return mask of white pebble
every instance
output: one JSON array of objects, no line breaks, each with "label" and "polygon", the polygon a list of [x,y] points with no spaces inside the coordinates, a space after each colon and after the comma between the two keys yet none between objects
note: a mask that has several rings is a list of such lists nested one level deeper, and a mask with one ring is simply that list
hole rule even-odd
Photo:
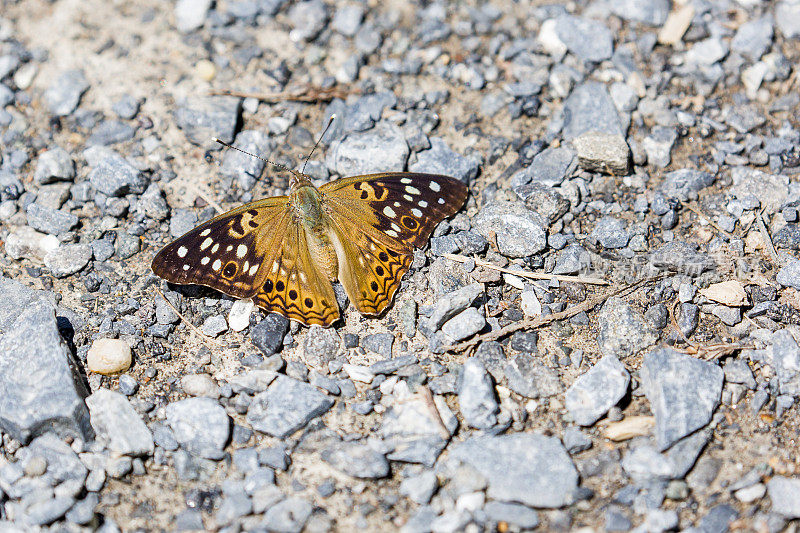
[{"label": "white pebble", "polygon": [[132,354],[130,346],[124,341],[117,339],[104,338],[95,340],[89,350],[87,358],[87,366],[90,371],[99,374],[108,375],[115,374],[127,371],[130,367],[132,362]]},{"label": "white pebble", "polygon": [[362,365],[348,364],[344,364],[342,369],[347,373],[351,380],[370,384],[376,375],[369,367]]},{"label": "white pebble", "polygon": [[247,328],[249,324],[251,314],[254,307],[252,300],[237,300],[232,304],[228,317],[228,325],[230,329],[236,332],[240,332]]},{"label": "white pebble", "polygon": [[202,397],[219,398],[219,388],[211,376],[207,374],[190,374],[181,378],[181,388],[188,394],[195,397]]}]

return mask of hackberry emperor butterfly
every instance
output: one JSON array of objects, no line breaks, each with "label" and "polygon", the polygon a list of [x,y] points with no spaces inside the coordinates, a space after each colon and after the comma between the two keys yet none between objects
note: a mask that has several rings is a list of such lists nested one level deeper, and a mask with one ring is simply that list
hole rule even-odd
[{"label": "hackberry emperor butterfly", "polygon": [[379,316],[391,302],[404,274],[410,267],[414,248],[422,247],[437,224],[461,208],[469,191],[463,183],[451,177],[417,173],[384,173],[339,179],[316,188],[305,174],[292,171],[289,195],[269,198],[249,203],[201,224],[158,252],[152,263],[152,271],[172,283],[205,285],[237,298],[250,298],[265,311],[278,313],[305,324],[331,325],[340,315],[332,284],[338,278],[350,300],[364,316]]}]

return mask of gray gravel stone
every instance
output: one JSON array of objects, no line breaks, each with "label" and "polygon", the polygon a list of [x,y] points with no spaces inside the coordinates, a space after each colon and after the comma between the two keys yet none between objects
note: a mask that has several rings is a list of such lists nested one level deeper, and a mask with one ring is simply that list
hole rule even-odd
[{"label": "gray gravel stone", "polygon": [[580,167],[586,170],[621,176],[627,175],[629,171],[630,149],[624,137],[620,135],[589,131],[573,139],[572,143],[576,151]]},{"label": "gray gravel stone", "polygon": [[323,460],[338,470],[350,476],[361,479],[376,479],[386,477],[390,471],[389,464],[384,455],[366,444],[351,442],[338,442],[322,451],[321,456]]},{"label": "gray gravel stone", "polygon": [[570,454],[574,454],[589,449],[592,445],[591,439],[582,431],[574,426],[570,426],[565,429],[562,437],[562,441],[565,447]]},{"label": "gray gravel stone", "polygon": [[705,253],[699,251],[697,244],[676,240],[663,245],[651,253],[650,260],[654,266],[661,268],[665,268],[671,271],[680,272],[695,277],[708,270],[712,270],[716,268],[716,264],[714,260]]},{"label": "gray gravel stone", "polygon": [[656,420],[655,435],[660,450],[667,449],[680,439],[706,425],[710,420],[720,400],[723,381],[723,372],[716,364],[691,357],[668,348],[658,348],[645,355],[640,373],[644,392],[650,402]]},{"label": "gray gravel stone", "polygon": [[269,531],[285,533],[300,533],[311,515],[313,509],[311,504],[306,500],[296,496],[292,496],[270,507],[266,511],[261,525]]},{"label": "gray gravel stone", "polygon": [[168,216],[170,211],[161,189],[157,183],[151,183],[139,199],[137,206],[137,210],[141,212],[148,217],[158,221],[164,221]]},{"label": "gray gravel stone", "polygon": [[125,94],[112,105],[112,109],[115,114],[121,118],[126,119],[132,119],[138,114],[140,106],[142,102],[138,99],[129,94]]},{"label": "gray gravel stone", "polygon": [[205,320],[200,329],[206,335],[212,337],[216,337],[228,330],[228,325],[224,316],[220,315],[212,315]]},{"label": "gray gravel stone", "polygon": [[[429,467],[433,466],[442,450],[459,423],[441,396],[434,396],[434,400],[439,417],[434,414],[429,404],[420,398],[408,398],[401,402],[397,402],[390,407],[383,416],[380,432],[384,442],[392,451],[387,454],[389,460],[413,463],[420,463]],[[449,435],[446,440],[443,434],[442,421]]]},{"label": "gray gravel stone", "polygon": [[22,521],[29,526],[44,526],[52,523],[65,515],[68,510],[72,507],[75,501],[72,497],[62,496],[38,501],[29,506],[25,511]]},{"label": "gray gravel stone", "polygon": [[592,81],[588,81],[576,87],[565,102],[563,111],[564,123],[562,134],[565,140],[570,141],[587,132],[597,132],[620,136],[624,137],[626,129],[604,84]]},{"label": "gray gravel stone", "polygon": [[477,231],[487,239],[496,238],[499,252],[509,257],[523,257],[542,252],[546,247],[546,230],[549,225],[541,215],[527,208],[523,202],[496,202],[485,205],[473,219],[473,225]]},{"label": "gray gravel stone", "polygon": [[800,260],[796,260],[792,259],[787,262],[785,266],[781,267],[776,276],[776,281],[782,285],[794,288],[800,290]]},{"label": "gray gravel stone", "polygon": [[715,180],[714,174],[694,169],[685,168],[666,173],[659,189],[664,196],[677,198],[682,201],[686,201],[690,199],[696,198],[698,193],[703,189],[713,184]]},{"label": "gray gravel stone", "polygon": [[728,190],[740,200],[747,201],[755,198],[768,215],[778,212],[789,196],[789,180],[787,176],[779,174],[771,174],[748,167],[733,167],[730,172],[733,184]]},{"label": "gray gravel stone", "polygon": [[781,515],[788,519],[793,519],[800,518],[800,479],[781,476],[773,476],[767,483],[767,487],[772,506],[772,511]]},{"label": "gray gravel stone", "polygon": [[380,122],[370,131],[349,133],[331,145],[326,156],[326,165],[332,171],[342,176],[350,176],[380,172],[404,171],[409,155],[409,149],[401,129],[392,123]]},{"label": "gray gravel stone", "polygon": [[126,123],[118,120],[105,120],[93,129],[92,133],[87,140],[87,145],[109,145],[114,144],[132,139],[135,135],[135,131],[133,127]]},{"label": "gray gravel stone", "polygon": [[60,235],[74,228],[78,225],[79,220],[77,216],[68,212],[56,209],[45,207],[36,203],[32,203],[27,207],[26,214],[29,225],[35,229],[42,232],[54,235]]},{"label": "gray gravel stone", "polygon": [[394,343],[395,337],[392,333],[376,333],[374,334],[367,335],[361,340],[360,345],[365,349],[378,354],[385,358],[391,358],[392,354],[392,347]]},{"label": "gray gravel stone", "polygon": [[[289,328],[289,320],[285,317],[276,313],[270,313],[250,330],[250,337],[254,345],[260,349],[265,356],[270,356],[280,351],[283,345],[283,340]],[[338,348],[338,341],[335,346]]]},{"label": "gray gravel stone", "polygon": [[118,454],[135,456],[152,454],[154,447],[153,437],[150,431],[125,397],[121,394],[101,387],[85,400],[89,408],[91,423],[98,437],[107,441],[107,445],[110,450]]},{"label": "gray gravel stone", "polygon": [[425,322],[427,328],[430,332],[437,331],[443,324],[456,315],[465,310],[473,304],[483,292],[483,287],[477,283],[472,283],[456,290],[445,294],[436,300],[431,314]]},{"label": "gray gravel stone", "polygon": [[212,96],[210,97],[195,97],[188,99],[184,105],[175,111],[175,120],[178,126],[184,133],[189,141],[207,150],[218,150],[223,146],[211,140],[215,137],[227,143],[232,143],[241,110],[242,99],[226,96]]},{"label": "gray gravel stone", "polygon": [[182,33],[188,33],[193,31],[202,27],[205,21],[208,12],[212,5],[213,0],[178,0],[174,9],[175,21],[178,31]]},{"label": "gray gravel stone", "polygon": [[566,391],[565,400],[566,407],[577,424],[584,426],[591,425],[608,412],[610,408],[617,404],[627,392],[630,381],[630,374],[614,355],[606,355],[587,372],[577,378],[571,387]]},{"label": "gray gravel stone", "polygon": [[783,0],[776,5],[775,10],[775,21],[778,28],[786,39],[791,39],[800,36],[800,4],[795,0]]},{"label": "gray gravel stone", "polygon": [[479,169],[479,163],[452,150],[442,138],[430,138],[431,148],[417,153],[417,160],[409,165],[409,171],[444,175],[453,177],[467,183],[476,177]]},{"label": "gray gravel stone", "polygon": [[523,185],[530,183],[551,187],[558,186],[576,170],[578,163],[575,152],[565,147],[550,147],[537,154],[529,166],[515,173],[511,179],[511,185],[516,190]]},{"label": "gray gravel stone", "polygon": [[306,1],[302,1],[292,6],[288,13],[289,20],[293,28],[290,33],[290,38],[296,42],[313,40],[324,28],[328,18],[326,5],[320,0],[310,0]]},{"label": "gray gravel stone", "polygon": [[489,501],[484,507],[484,511],[488,520],[495,523],[504,522],[524,530],[536,528],[539,524],[539,519],[536,511],[524,505],[497,501]]},{"label": "gray gravel stone", "polygon": [[313,419],[325,413],[334,403],[332,399],[320,392],[316,387],[284,376],[278,376],[267,390],[256,395],[251,403],[247,413],[247,419],[253,428],[264,433],[280,438],[285,438],[304,426]]},{"label": "gray gravel stone", "polygon": [[82,70],[69,70],[62,73],[49,87],[44,94],[44,98],[48,108],[51,113],[57,116],[66,116],[71,114],[77,107],[83,94],[87,91],[90,86]]},{"label": "gray gravel stone", "polygon": [[772,345],[769,351],[771,365],[774,369],[778,379],[779,389],[782,394],[788,394],[794,396],[800,395],[800,348],[789,330],[783,329],[773,333],[772,338]]},{"label": "gray gravel stone", "polygon": [[335,330],[322,328],[318,326],[312,326],[309,329],[303,344],[304,352],[303,356],[305,363],[312,367],[319,368],[325,365],[335,357],[338,352],[341,341],[338,334]]},{"label": "gray gravel stone", "polygon": [[492,379],[481,361],[471,356],[464,363],[458,389],[458,397],[459,407],[466,423],[471,427],[478,429],[489,429],[497,425],[497,416],[500,410],[495,394]]},{"label": "gray gravel stone", "polygon": [[[267,164],[263,160],[235,150],[226,150],[223,155],[220,173],[225,176],[233,178],[238,187],[245,191],[251,190],[260,178]],[[236,135],[236,139],[233,145],[242,150],[263,158],[269,158],[270,153],[274,148],[274,144],[265,133],[257,130],[245,130]]]},{"label": "gray gravel stone", "polygon": [[518,433],[508,435],[471,437],[455,446],[450,453],[449,460],[456,460],[472,466],[488,480],[487,495],[493,499],[506,502],[519,502],[532,507],[559,508],[573,503],[578,480],[578,474],[568,454],[558,439],[534,433]]},{"label": "gray gravel stone", "polygon": [[627,230],[627,223],[623,220],[609,216],[605,216],[599,220],[592,231],[591,238],[594,242],[598,242],[603,248],[611,249],[624,248],[628,243],[631,237]]},{"label": "gray gravel stone", "polygon": [[360,5],[352,4],[339,7],[333,17],[330,27],[339,33],[348,37],[352,37],[356,34],[364,16],[364,7]]},{"label": "gray gravel stone", "polygon": [[483,329],[486,324],[486,320],[479,310],[472,306],[449,320],[442,326],[442,332],[448,341],[457,342],[469,338]]},{"label": "gray gravel stone", "polygon": [[[10,297],[17,301],[22,311],[0,338],[0,428],[24,444],[45,431],[54,431],[60,435],[77,437],[88,440],[93,437],[89,419],[89,413],[83,400],[88,394],[73,361],[73,357],[60,335],[53,306],[48,302],[40,300],[20,301],[12,293]],[[5,299],[10,295],[7,291],[3,291]],[[4,281],[3,286],[15,283]]]},{"label": "gray gravel stone", "polygon": [[192,454],[209,459],[221,459],[224,453],[223,449],[230,437],[230,419],[221,405],[211,398],[199,397],[182,400],[168,404],[166,408],[166,419],[180,445]]},{"label": "gray gravel stone", "polygon": [[647,154],[648,163],[658,168],[665,168],[671,163],[671,151],[677,139],[677,133],[674,128],[669,127],[655,126],[650,133],[642,142],[642,146]]},{"label": "gray gravel stone", "polygon": [[598,346],[603,354],[623,358],[633,355],[655,343],[658,337],[639,312],[621,298],[617,297],[612,297],[607,299],[598,317],[599,330],[597,338]]},{"label": "gray gravel stone", "polygon": [[84,152],[87,161],[92,168],[89,173],[89,180],[94,188],[108,196],[116,197],[131,193],[143,193],[147,185],[147,181],[142,173],[117,153],[107,148],[95,146],[88,149]]},{"label": "gray gravel stone", "polygon": [[581,60],[587,62],[599,62],[611,57],[613,50],[613,38],[609,29],[599,21],[568,15],[562,15],[555,20],[555,33],[567,48],[571,52]]},{"label": "gray gravel stone", "polygon": [[544,366],[533,357],[528,354],[521,354],[506,363],[503,370],[507,380],[508,387],[515,392],[527,398],[533,398],[554,396],[562,391],[561,380],[554,371]]},{"label": "gray gravel stone", "polygon": [[40,154],[36,162],[36,167],[34,173],[34,179],[39,184],[45,184],[60,181],[72,181],[75,177],[75,167],[74,162],[68,152],[60,147],[56,146]]},{"label": "gray gravel stone", "polygon": [[766,53],[772,43],[773,33],[773,21],[771,17],[763,17],[758,19],[745,22],[738,28],[736,33],[731,41],[731,50],[740,54],[753,61],[758,61],[764,53]]},{"label": "gray gravel stone", "polygon": [[669,0],[619,0],[610,4],[610,8],[613,13],[625,20],[641,22],[651,26],[661,26],[665,22],[670,11],[670,4]]}]

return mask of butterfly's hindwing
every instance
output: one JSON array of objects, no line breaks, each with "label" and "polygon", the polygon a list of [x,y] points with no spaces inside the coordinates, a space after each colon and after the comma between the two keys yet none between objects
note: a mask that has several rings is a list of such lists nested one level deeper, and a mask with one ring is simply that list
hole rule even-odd
[{"label": "butterfly's hindwing", "polygon": [[339,308],[331,283],[321,271],[311,253],[303,227],[298,222],[290,222],[271,262],[264,265],[264,276],[258,291],[253,298],[254,303],[265,310],[275,312],[308,325],[314,324],[327,326],[339,319]]},{"label": "butterfly's hindwing", "polygon": [[468,190],[465,184],[453,178],[439,175],[412,173],[385,173],[341,179],[322,186],[320,190],[326,204],[333,212],[368,223],[375,229],[408,248],[424,246],[431,233],[440,222],[460,209],[466,199]]},{"label": "butterfly's hindwing", "polygon": [[221,215],[198,226],[162,249],[153,259],[152,268],[154,273],[172,283],[181,284],[193,284],[207,286],[238,298],[252,297],[257,292],[260,265],[269,258],[271,250],[270,242],[288,221],[288,197],[277,197],[251,203]]}]

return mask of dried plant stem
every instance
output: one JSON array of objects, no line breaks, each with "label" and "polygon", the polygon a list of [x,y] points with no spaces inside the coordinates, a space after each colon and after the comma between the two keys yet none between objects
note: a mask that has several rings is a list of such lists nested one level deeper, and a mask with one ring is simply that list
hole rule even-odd
[{"label": "dried plant stem", "polygon": [[184,323],[195,333],[200,337],[203,342],[217,348],[222,348],[221,344],[206,335],[198,328],[191,323],[178,309],[175,305],[167,299],[158,287],[155,287],[155,290],[176,314],[181,320]]},{"label": "dried plant stem", "polygon": [[718,231],[722,234],[729,240],[733,238],[733,235],[722,228],[715,222],[709,217],[699,210],[699,208],[688,203],[684,206],[696,214],[701,218],[707,222]]},{"label": "dried plant stem", "polygon": [[540,328],[553,322],[570,318],[581,312],[587,311],[611,297],[630,293],[645,284],[663,278],[664,274],[653,277],[647,278],[621,288],[615,289],[604,294],[584,301],[563,311],[549,315],[526,319],[509,325],[498,330],[479,335],[469,340],[457,344],[443,347],[444,351],[463,352],[472,348],[485,341],[493,341],[520,330],[527,329],[531,330]]},{"label": "dried plant stem", "polygon": [[564,281],[596,285],[609,285],[608,281],[600,278],[596,278],[580,276],[560,275],[543,273],[537,273],[510,269],[493,264],[484,260],[469,258],[461,255],[445,253],[441,255],[448,259],[462,263],[473,260],[477,266],[483,267],[517,276],[531,279]]},{"label": "dried plant stem", "polygon": [[777,265],[778,263],[778,255],[773,242],[770,234],[762,217],[762,213],[758,213],[756,217],[756,221],[765,246],[767,249],[773,261]]},{"label": "dried plant stem", "polygon": [[260,101],[269,102],[291,101],[312,103],[313,102],[329,101],[338,98],[344,98],[354,91],[347,91],[337,87],[323,88],[310,86],[299,89],[275,92],[273,93],[257,93],[224,89],[210,91],[210,95],[231,96],[245,98],[254,98]]}]

